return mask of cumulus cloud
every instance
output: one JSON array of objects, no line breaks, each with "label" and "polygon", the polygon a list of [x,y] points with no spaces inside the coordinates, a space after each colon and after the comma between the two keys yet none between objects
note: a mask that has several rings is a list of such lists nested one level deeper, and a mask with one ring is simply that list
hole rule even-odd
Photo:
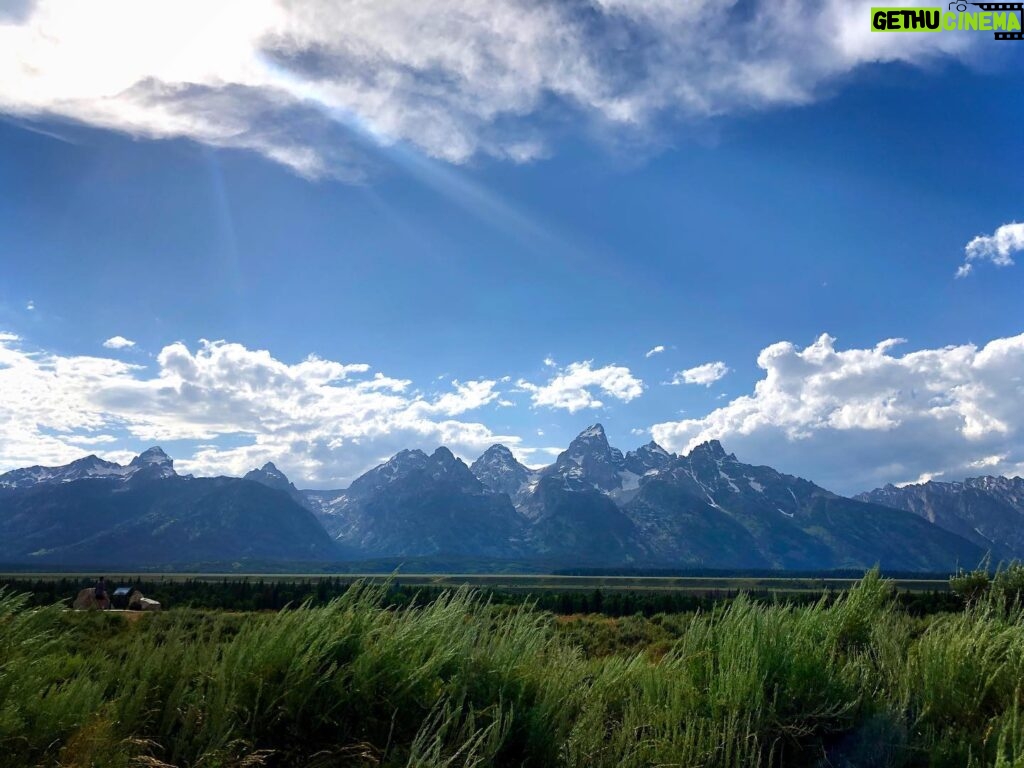
[{"label": "cumulus cloud", "polygon": [[937,35],[881,35],[868,32],[869,2],[843,0],[757,0],[747,3],[594,0],[535,2],[531,0],[442,0],[425,4],[398,0],[228,0],[214,5],[196,0],[111,0],[97,5],[65,0],[37,0],[0,22],[0,111],[30,118],[62,118],[152,138],[184,137],[208,144],[256,151],[307,176],[333,175],[354,180],[365,175],[365,147],[407,143],[434,157],[457,163],[482,154],[524,163],[549,152],[541,113],[597,124],[613,135],[627,131],[632,139],[652,131],[662,119],[688,119],[809,102],[840,77],[866,62],[922,63],[937,56],[965,57],[982,36],[953,33]]},{"label": "cumulus cloud", "polygon": [[119,335],[116,335],[104,341],[102,346],[108,349],[121,349],[133,347],[135,346],[135,342]]},{"label": "cumulus cloud", "polygon": [[533,406],[567,410],[570,414],[586,408],[601,408],[605,404],[597,395],[602,393],[623,402],[629,402],[641,395],[643,390],[643,381],[633,375],[628,367],[609,365],[594,369],[592,361],[574,362],[563,368],[558,368],[552,360],[550,365],[556,368],[556,374],[545,384],[539,385],[520,379],[517,383],[520,389],[530,392]]},{"label": "cumulus cloud", "polygon": [[15,334],[0,334],[0,465],[8,468],[37,463],[60,464],[102,447],[107,457],[122,461],[132,454],[112,446],[111,433],[122,433],[119,443],[150,444],[176,440],[204,442],[191,455],[176,455],[179,468],[200,474],[240,474],[271,459],[300,481],[316,485],[344,486],[362,471],[403,448],[447,446],[470,459],[497,441],[524,452],[517,436],[496,434],[482,424],[457,417],[497,400],[496,381],[452,381],[452,390],[428,395],[414,389],[411,381],[371,371],[367,364],[337,362],[312,356],[291,365],[275,358],[267,350],[253,350],[236,343],[204,341],[194,350],[179,341],[162,348],[154,370],[104,357],[70,356],[27,350]]},{"label": "cumulus cloud", "polygon": [[650,358],[655,355],[661,353],[665,351],[665,345],[656,345],[645,353],[645,358]]},{"label": "cumulus cloud", "polygon": [[886,339],[872,348],[838,350],[832,337],[824,335],[802,350],[790,342],[780,342],[762,349],[756,364],[766,372],[751,394],[738,397],[703,417],[656,424],[651,428],[655,439],[669,449],[687,451],[704,440],[720,439],[742,458],[799,473],[839,492],[857,492],[890,482],[907,482],[926,475],[955,479],[980,473],[1009,474],[1024,472],[1024,411],[1018,406],[1024,396],[1024,335],[992,340],[981,348],[971,344],[893,354],[902,339]]},{"label": "cumulus cloud", "polygon": [[[205,341],[194,347],[178,342],[163,347],[150,368],[103,356],[69,356],[31,349],[15,334],[0,331],[0,468],[63,463],[91,452],[125,462],[139,446],[179,440],[175,457],[183,472],[238,475],[271,459],[307,486],[342,487],[361,472],[403,448],[444,445],[471,459],[495,442],[507,443],[522,459],[545,458],[549,448],[526,447],[518,436],[501,434],[466,414],[502,403],[501,380],[453,380],[439,391],[422,392],[408,379],[391,376],[364,363],[343,363],[313,356],[290,364],[268,352],[222,341]],[[655,424],[649,431],[665,448],[685,452],[706,439],[720,439],[743,459],[799,474],[839,492],[853,493],[890,482],[903,483],[926,477],[954,479],[981,474],[1024,474],[1024,334],[987,342],[897,353],[903,339],[887,339],[869,348],[838,349],[834,339],[826,334],[804,348],[783,341],[764,348],[756,361],[765,374],[749,394],[732,399],[703,416]],[[575,412],[603,406],[606,399],[629,402],[642,395],[644,384],[625,367],[584,362],[553,366],[546,383],[516,382],[536,406]]]},{"label": "cumulus cloud", "polygon": [[670,383],[674,385],[685,384],[694,384],[708,387],[728,374],[730,370],[724,362],[717,361],[707,363],[677,372]]},{"label": "cumulus cloud", "polygon": [[1014,222],[1000,226],[992,235],[980,235],[973,238],[965,247],[965,261],[958,269],[955,275],[958,278],[967,277],[973,270],[976,261],[989,261],[998,267],[1012,266],[1014,262],[1012,255],[1024,250],[1024,223]]}]

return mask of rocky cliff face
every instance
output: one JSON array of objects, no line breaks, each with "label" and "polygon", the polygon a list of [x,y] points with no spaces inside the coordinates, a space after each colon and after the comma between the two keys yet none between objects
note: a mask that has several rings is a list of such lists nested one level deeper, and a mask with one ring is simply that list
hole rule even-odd
[{"label": "rocky cliff face", "polygon": [[966,479],[962,482],[930,482],[899,487],[891,485],[858,495],[856,499],[911,512],[944,529],[966,538],[992,554],[995,559],[1010,558],[1024,558],[1024,479],[1017,477],[1013,478],[984,476]]},{"label": "rocky cliff face", "polygon": [[462,461],[453,456],[447,448],[439,448],[429,456],[421,451],[402,451],[390,460],[366,473],[332,499],[319,517],[338,541],[368,556],[403,556],[456,555],[501,558],[521,557],[526,552],[523,542],[523,521],[506,494],[490,492]]}]

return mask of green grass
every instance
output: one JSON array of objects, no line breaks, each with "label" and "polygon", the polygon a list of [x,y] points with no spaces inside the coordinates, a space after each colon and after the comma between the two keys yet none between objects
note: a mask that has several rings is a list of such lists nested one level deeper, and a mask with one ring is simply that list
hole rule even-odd
[{"label": "green grass", "polygon": [[179,610],[129,621],[122,616],[69,613],[58,608],[26,609],[23,597],[0,594],[0,766],[419,766],[958,766],[1024,766],[1024,611],[1003,592],[987,591],[961,612],[916,619],[898,609],[891,584],[871,572],[851,590],[808,606],[760,603],[743,597],[700,614],[653,617],[559,619],[527,606],[491,606],[469,589],[452,590],[425,607],[388,608],[385,587],[366,584],[323,606],[265,614],[235,614]]}]

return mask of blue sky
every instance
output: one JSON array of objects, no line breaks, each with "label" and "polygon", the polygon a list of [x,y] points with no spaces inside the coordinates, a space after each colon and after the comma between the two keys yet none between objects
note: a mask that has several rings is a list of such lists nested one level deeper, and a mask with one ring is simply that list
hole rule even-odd
[{"label": "blue sky", "polygon": [[[586,72],[542,77],[529,62],[556,54],[511,1],[491,8],[523,27],[493,40],[472,26],[437,32],[470,39],[502,65],[429,60],[411,83],[389,78],[379,56],[308,61],[314,42],[295,33],[261,49],[304,98],[278,109],[280,82],[256,86],[215,55],[199,68],[204,37],[181,39],[185,72],[160,70],[140,50],[121,51],[132,81],[107,85],[99,68],[68,81],[66,60],[85,43],[43,15],[71,12],[43,2],[0,25],[0,38],[50,23],[65,54],[19,49],[44,83],[13,83],[0,103],[0,416],[0,468],[63,461],[90,451],[121,459],[159,441],[187,472],[235,474],[271,458],[305,486],[341,485],[399,448],[449,444],[468,460],[500,438],[531,464],[545,463],[584,426],[600,420],[623,450],[655,437],[676,451],[713,436],[740,455],[850,493],[880,484],[1024,469],[1020,397],[1024,380],[1023,273],[1009,262],[1024,245],[1024,187],[1019,80],[1024,48],[954,33],[924,49],[920,40],[829,39],[830,25],[852,13],[853,4],[825,4],[814,18],[824,37],[811,50],[777,18],[761,24],[777,34],[763,60],[726,33],[709,54],[743,54],[744,76],[769,83],[739,94],[681,58],[650,52],[685,42],[693,24],[654,2],[643,16],[600,4],[558,20],[592,46]],[[364,33],[383,51],[418,64],[397,13],[369,19]],[[606,40],[614,13],[627,14],[630,34],[613,45]],[[978,236],[969,274],[956,278],[969,242]],[[772,14],[771,7],[753,3],[733,13]],[[389,106],[366,95],[370,82]]]}]

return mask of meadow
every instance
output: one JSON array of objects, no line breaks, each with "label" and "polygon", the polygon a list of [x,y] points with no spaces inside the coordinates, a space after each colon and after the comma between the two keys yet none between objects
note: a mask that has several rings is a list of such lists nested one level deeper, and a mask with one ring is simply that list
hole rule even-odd
[{"label": "meadow", "polygon": [[991,579],[982,572],[961,575],[951,583],[960,602],[954,609],[914,616],[897,597],[893,583],[871,572],[847,590],[799,600],[759,600],[742,593],[695,611],[614,617],[597,614],[558,616],[527,601],[499,603],[470,588],[446,589],[400,606],[388,584],[356,584],[324,602],[265,612],[179,608],[153,615],[70,613],[59,605],[29,607],[30,597],[7,590],[0,597],[0,766],[417,766],[1024,766],[1024,614],[1020,599],[1024,570],[1014,566]]}]

